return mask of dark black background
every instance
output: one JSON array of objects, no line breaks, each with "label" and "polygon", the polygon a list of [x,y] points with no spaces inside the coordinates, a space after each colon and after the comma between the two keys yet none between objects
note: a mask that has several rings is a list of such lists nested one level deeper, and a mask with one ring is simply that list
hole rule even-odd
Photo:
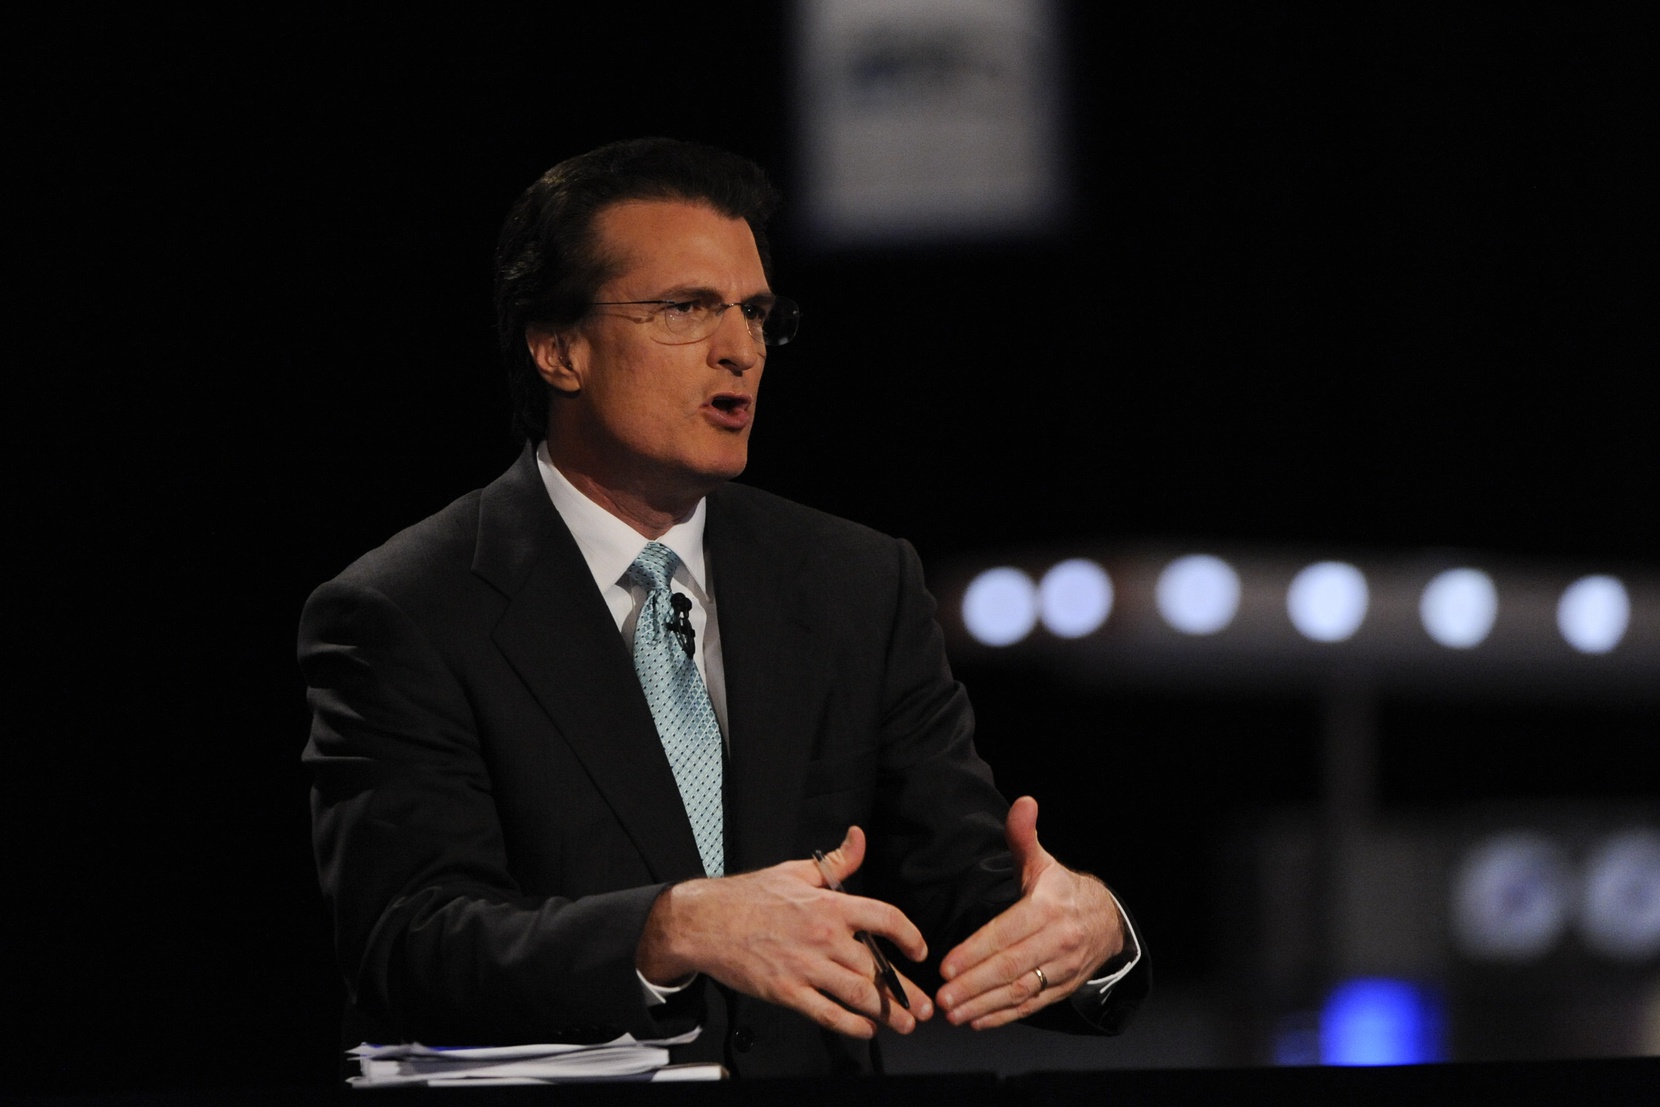
[{"label": "dark black background", "polygon": [[[795,186],[787,4],[729,4],[431,16],[390,9],[310,15],[272,9],[207,18],[90,12],[11,29],[21,83],[9,219],[18,358],[9,368],[19,567],[11,591],[15,683],[8,959],[35,1058],[10,1086],[149,1087],[330,1080],[337,987],[308,850],[302,686],[292,659],[293,629],[306,592],[387,535],[495,476],[513,457],[488,304],[492,238],[512,197],[553,161],[616,137],[663,132],[749,153]],[[1654,431],[1655,147],[1650,26],[1563,6],[1422,10],[1252,4],[1136,12],[1084,3],[1066,6],[1073,214],[1047,241],[831,254],[812,249],[786,210],[776,231],[777,285],[807,308],[801,341],[773,357],[747,481],[912,539],[930,564],[984,547],[1104,539],[1489,550],[1599,567],[1654,563],[1660,458]],[[1292,695],[1083,693],[1039,675],[965,671],[1006,790],[1038,793],[1051,846],[1116,880],[1155,939],[1166,979],[1203,982],[1231,952],[1212,872],[1233,817],[1316,796],[1318,704]],[[1392,703],[1381,766],[1386,804],[1435,807],[1496,798],[1654,798],[1654,713],[1627,706]],[[1517,756],[1572,736],[1577,758]],[[1490,771],[1466,773],[1444,753],[1450,740]]]}]

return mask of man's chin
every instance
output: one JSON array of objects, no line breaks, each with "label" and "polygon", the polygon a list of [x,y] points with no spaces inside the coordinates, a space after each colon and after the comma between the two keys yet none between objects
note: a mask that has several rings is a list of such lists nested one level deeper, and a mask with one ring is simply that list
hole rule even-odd
[{"label": "man's chin", "polygon": [[700,479],[707,484],[710,490],[741,475],[747,467],[747,449],[728,453],[709,459],[707,463],[698,467]]},{"label": "man's chin", "polygon": [[744,472],[747,466],[747,454],[728,458],[706,459],[695,465],[682,467],[677,470],[671,479],[677,494],[681,498],[695,502]]}]

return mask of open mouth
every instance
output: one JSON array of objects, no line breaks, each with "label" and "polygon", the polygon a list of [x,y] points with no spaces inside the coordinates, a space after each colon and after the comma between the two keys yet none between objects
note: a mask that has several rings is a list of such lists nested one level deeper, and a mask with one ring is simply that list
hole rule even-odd
[{"label": "open mouth", "polygon": [[710,398],[706,408],[713,423],[726,430],[735,432],[744,430],[749,425],[752,415],[752,397],[734,393],[720,393]]}]

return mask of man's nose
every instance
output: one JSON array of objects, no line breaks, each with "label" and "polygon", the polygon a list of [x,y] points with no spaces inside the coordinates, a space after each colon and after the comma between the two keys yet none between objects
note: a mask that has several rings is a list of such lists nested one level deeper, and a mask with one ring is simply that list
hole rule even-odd
[{"label": "man's nose", "polygon": [[754,334],[741,306],[732,305],[722,312],[710,341],[710,363],[740,374],[755,366],[765,355],[764,344]]}]

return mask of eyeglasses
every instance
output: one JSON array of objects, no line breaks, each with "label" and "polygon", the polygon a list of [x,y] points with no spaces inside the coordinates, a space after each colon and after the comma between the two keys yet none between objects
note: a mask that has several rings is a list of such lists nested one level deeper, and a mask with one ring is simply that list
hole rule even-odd
[{"label": "eyeglasses", "polygon": [[722,302],[710,297],[684,300],[596,301],[591,306],[639,306],[653,309],[644,317],[633,320],[651,325],[658,341],[669,343],[688,343],[703,340],[715,332],[727,308],[739,308],[751,334],[756,341],[767,346],[781,346],[791,341],[796,335],[800,318],[800,308],[792,299],[770,296],[753,297],[742,302]]}]

